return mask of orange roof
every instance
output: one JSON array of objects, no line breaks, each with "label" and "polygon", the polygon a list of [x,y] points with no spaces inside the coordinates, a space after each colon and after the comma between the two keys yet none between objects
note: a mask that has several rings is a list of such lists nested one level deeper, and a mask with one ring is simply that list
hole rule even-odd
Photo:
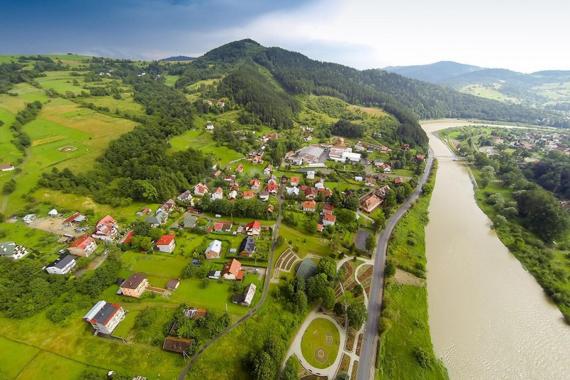
[{"label": "orange roof", "polygon": [[173,235],[163,235],[157,240],[156,245],[169,245],[175,238],[175,236]]},{"label": "orange roof", "polygon": [[237,260],[232,258],[231,262],[226,264],[224,268],[224,273],[230,273],[237,277],[238,277],[241,271],[241,263]]},{"label": "orange roof", "polygon": [[259,229],[261,228],[261,224],[260,221],[256,220],[255,220],[245,225],[246,229]]},{"label": "orange roof", "polygon": [[246,198],[251,198],[255,196],[255,193],[254,192],[250,190],[247,190],[243,192],[243,197]]},{"label": "orange roof", "polygon": [[310,200],[308,201],[304,201],[303,204],[303,208],[309,209],[313,209],[316,208],[316,202],[314,200]]},{"label": "orange roof", "polygon": [[69,223],[73,221],[79,216],[81,215],[79,214],[81,213],[77,212],[73,214],[64,220],[64,223]]},{"label": "orange roof", "polygon": [[69,247],[74,248],[79,248],[84,249],[86,248],[88,244],[90,244],[93,239],[88,235],[82,235],[74,240]]},{"label": "orange roof", "polygon": [[324,213],[323,220],[325,220],[331,222],[335,222],[336,220],[336,216],[332,214],[328,213],[326,213],[325,215]]},{"label": "orange roof", "polygon": [[97,225],[104,224],[116,224],[116,221],[109,215],[107,215],[98,222]]}]

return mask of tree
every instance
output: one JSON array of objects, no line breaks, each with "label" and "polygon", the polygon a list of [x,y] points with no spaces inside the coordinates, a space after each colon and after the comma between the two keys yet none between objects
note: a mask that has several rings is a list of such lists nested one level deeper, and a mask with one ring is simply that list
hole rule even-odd
[{"label": "tree", "polygon": [[299,370],[297,361],[295,360],[293,356],[291,356],[287,361],[283,370],[279,378],[281,380],[297,380],[299,379],[298,372]]},{"label": "tree", "polygon": [[333,259],[329,257],[323,257],[319,262],[317,266],[317,273],[324,273],[327,277],[328,280],[331,281],[335,278],[336,278],[337,273],[336,266],[336,261]]},{"label": "tree", "polygon": [[362,301],[355,301],[349,305],[347,309],[347,316],[350,326],[358,331],[366,319],[367,309]]},{"label": "tree", "polygon": [[253,358],[252,373],[254,379],[259,380],[264,380],[275,379],[277,374],[277,369],[274,361],[272,357],[265,351],[261,351],[256,353]]},{"label": "tree", "polygon": [[518,208],[519,215],[524,219],[524,223],[528,229],[534,232],[546,242],[550,242],[555,239],[559,238],[566,231],[568,224],[568,217],[561,208],[559,203],[552,195],[541,189],[536,189],[529,191],[524,191],[516,195],[516,199]]},{"label": "tree", "polygon": [[333,288],[329,286],[329,287],[325,288],[322,295],[322,305],[325,309],[330,310],[332,310],[335,304],[336,296],[336,294]]}]

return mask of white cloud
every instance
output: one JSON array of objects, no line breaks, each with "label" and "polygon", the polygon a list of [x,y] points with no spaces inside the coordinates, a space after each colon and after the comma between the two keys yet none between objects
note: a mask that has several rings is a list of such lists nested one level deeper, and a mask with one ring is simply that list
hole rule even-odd
[{"label": "white cloud", "polygon": [[452,60],[484,66],[505,67],[523,71],[529,71],[550,68],[570,68],[570,50],[566,48],[570,27],[567,18],[570,13],[570,2],[559,0],[528,1],[522,0],[481,0],[477,1],[455,0],[400,0],[396,2],[383,0],[321,0],[295,9],[263,14],[245,25],[219,30],[207,35],[212,40],[227,41],[239,38],[251,37],[266,45],[273,45],[298,50],[314,58],[331,60],[362,68],[427,63],[442,60]]}]

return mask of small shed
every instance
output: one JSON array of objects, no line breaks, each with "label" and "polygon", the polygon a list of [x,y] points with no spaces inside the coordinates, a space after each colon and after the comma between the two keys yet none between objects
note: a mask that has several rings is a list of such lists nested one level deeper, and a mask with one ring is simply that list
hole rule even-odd
[{"label": "small shed", "polygon": [[172,279],[168,281],[166,287],[167,290],[171,290],[171,291],[175,290],[179,287],[180,283],[180,280],[176,279]]},{"label": "small shed", "polygon": [[58,211],[55,209],[51,209],[48,213],[49,216],[51,217],[55,217],[59,215]]}]

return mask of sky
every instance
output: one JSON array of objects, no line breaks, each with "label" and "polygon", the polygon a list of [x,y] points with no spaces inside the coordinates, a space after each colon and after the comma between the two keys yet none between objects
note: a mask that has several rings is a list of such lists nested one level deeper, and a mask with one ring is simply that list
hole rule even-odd
[{"label": "sky", "polygon": [[278,1],[244,0],[0,0],[0,54],[64,53],[71,52],[83,54],[138,59],[158,59],[174,55],[198,56],[222,44],[244,38],[251,38],[267,46],[278,46],[300,52],[314,59],[336,62],[362,69],[399,65],[424,64],[444,60],[450,60],[487,67],[501,67],[526,72],[548,69],[570,69],[570,50],[567,45],[570,34],[570,0],[282,0]]}]

